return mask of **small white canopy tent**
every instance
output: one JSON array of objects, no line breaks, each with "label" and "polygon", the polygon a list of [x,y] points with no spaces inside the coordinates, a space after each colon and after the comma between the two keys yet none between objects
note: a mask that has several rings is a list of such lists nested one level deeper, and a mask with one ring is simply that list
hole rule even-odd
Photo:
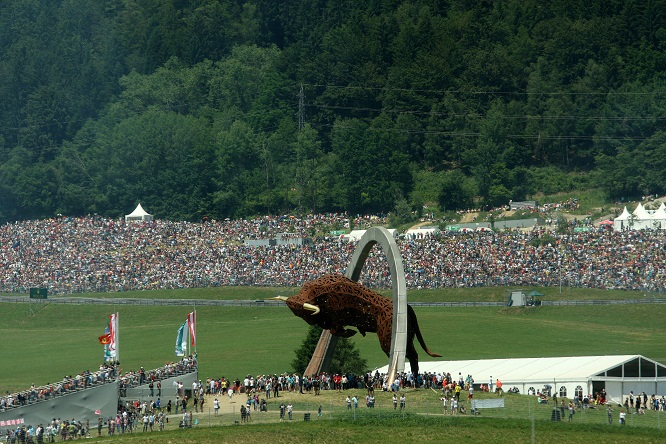
[{"label": "small white canopy tent", "polygon": [[661,206],[658,208],[652,216],[653,227],[660,229],[666,229],[666,205],[662,202]]},{"label": "small white canopy tent", "polygon": [[134,221],[153,221],[153,215],[147,213],[142,207],[140,203],[139,203],[133,212],[125,216],[125,222]]},{"label": "small white canopy tent", "polygon": [[625,229],[629,228],[629,220],[631,216],[627,209],[627,207],[625,206],[621,215],[614,219],[614,230],[617,231],[621,231]]},{"label": "small white canopy tent", "polygon": [[645,208],[641,203],[639,203],[633,213],[634,219],[633,229],[641,229],[652,228],[652,215]]}]

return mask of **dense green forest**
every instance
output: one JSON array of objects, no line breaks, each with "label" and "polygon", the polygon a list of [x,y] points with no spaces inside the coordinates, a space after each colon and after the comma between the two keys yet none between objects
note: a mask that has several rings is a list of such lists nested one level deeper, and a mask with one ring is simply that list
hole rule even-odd
[{"label": "dense green forest", "polygon": [[666,192],[666,0],[365,0],[234,1],[230,0],[4,0],[0,8],[0,221],[95,213],[111,216],[126,214],[139,202],[159,218],[194,220],[269,213],[347,211],[354,213],[386,212],[434,203],[447,210],[474,205],[496,205],[542,193],[601,187],[610,199]]}]

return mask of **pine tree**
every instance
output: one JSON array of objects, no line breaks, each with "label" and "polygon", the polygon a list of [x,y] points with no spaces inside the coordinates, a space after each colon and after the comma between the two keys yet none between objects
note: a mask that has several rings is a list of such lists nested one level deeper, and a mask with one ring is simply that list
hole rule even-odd
[{"label": "pine tree", "polygon": [[[367,371],[367,360],[362,358],[354,343],[347,338],[339,338],[335,352],[329,368],[329,373],[347,373],[362,374]],[[306,337],[303,341],[299,349],[296,350],[296,356],[292,363],[292,367],[296,373],[303,374],[311,358],[323,329],[317,326],[310,326]]]}]

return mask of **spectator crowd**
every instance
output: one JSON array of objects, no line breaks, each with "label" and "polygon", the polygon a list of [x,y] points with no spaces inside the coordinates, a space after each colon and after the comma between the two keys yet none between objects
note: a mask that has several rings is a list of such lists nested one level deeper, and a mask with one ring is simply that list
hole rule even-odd
[{"label": "spectator crowd", "polygon": [[65,376],[63,380],[55,383],[50,383],[39,387],[34,384],[28,389],[14,393],[7,392],[4,396],[0,396],[0,411],[4,411],[9,409],[52,399],[56,397],[88,388],[116,381],[115,380],[117,369],[115,365],[109,365],[105,364],[100,366],[99,370],[95,372],[91,372],[88,370],[74,376]]},{"label": "spectator crowd", "polygon": [[[355,248],[355,243],[342,240],[338,235],[320,235],[350,225],[349,218],[339,213],[298,218],[290,216],[268,217],[246,220],[207,221],[199,223],[160,221],[126,223],[121,220],[96,217],[72,218],[66,217],[6,224],[0,227],[0,292],[26,292],[29,287],[43,287],[53,294],[240,285],[297,287],[326,273],[344,273]],[[414,240],[398,239],[409,288],[451,288],[487,286],[564,286],[661,292],[666,289],[666,230],[617,232],[601,229],[561,235],[541,226],[530,231],[476,232],[450,232]],[[389,269],[383,252],[375,248],[361,277],[363,284],[375,288],[390,287]],[[275,238],[281,232],[311,240],[302,244],[256,246],[244,245],[246,240]],[[376,216],[351,219],[353,228],[365,228],[386,223],[386,218]]]}]

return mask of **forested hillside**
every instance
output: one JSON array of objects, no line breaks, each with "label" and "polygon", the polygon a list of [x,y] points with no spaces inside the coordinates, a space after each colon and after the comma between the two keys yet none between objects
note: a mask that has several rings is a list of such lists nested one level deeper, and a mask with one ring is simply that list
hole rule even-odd
[{"label": "forested hillside", "polygon": [[478,204],[498,205],[534,194],[602,186],[610,199],[666,191],[666,0],[413,0],[326,1],[136,0],[4,0],[0,8],[0,221],[93,213],[116,216],[130,212],[138,201],[159,218],[195,220],[269,213],[322,211],[385,212],[436,202],[446,210]]}]

